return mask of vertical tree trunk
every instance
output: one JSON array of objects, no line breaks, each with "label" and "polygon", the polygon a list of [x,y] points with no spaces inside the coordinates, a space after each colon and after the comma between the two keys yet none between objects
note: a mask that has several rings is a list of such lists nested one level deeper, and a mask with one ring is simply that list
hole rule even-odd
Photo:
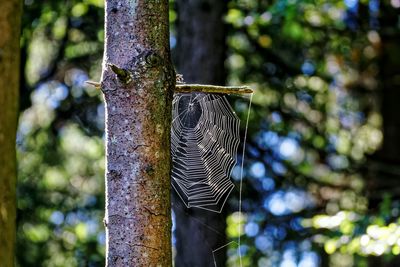
[{"label": "vertical tree trunk", "polygon": [[222,1],[204,0],[177,0],[178,15],[177,36],[177,51],[176,55],[178,72],[183,74],[185,82],[190,83],[198,83],[223,85],[226,79],[224,63],[226,57],[225,32],[225,26],[223,20],[226,7],[226,2]]},{"label": "vertical tree trunk", "polygon": [[107,245],[106,262],[107,266],[171,266],[170,167],[170,133],[172,96],[175,83],[175,75],[171,62],[169,50],[169,39],[168,0],[106,0],[105,50],[101,85],[106,105],[106,211],[105,220]]},{"label": "vertical tree trunk", "polygon": [[400,33],[395,25],[397,21],[400,12],[389,4],[381,5],[380,31],[379,33],[381,38],[380,47],[380,52],[378,61],[379,65],[379,87],[380,109],[383,121],[383,142],[381,148],[372,156],[368,165],[368,191],[370,194],[369,204],[371,209],[376,209],[382,200],[385,193],[393,194],[398,200],[400,188],[399,183],[400,145],[400,116],[398,116],[398,101],[400,98],[400,81],[399,77],[400,61]]},{"label": "vertical tree trunk", "polygon": [[22,2],[18,0],[9,0],[5,1],[0,1],[0,31],[1,35],[0,40],[0,267],[14,267],[16,207],[16,153],[15,146],[18,112],[19,72],[19,45]]},{"label": "vertical tree trunk", "polygon": [[[368,166],[368,191],[370,194],[369,203],[370,209],[376,210],[386,193],[392,194],[393,199],[399,199],[400,186],[399,181],[400,177],[399,173],[400,159],[400,116],[398,115],[400,94],[400,33],[397,27],[398,18],[400,14],[400,11],[392,6],[388,3],[382,3],[380,7],[380,35],[381,41],[379,61],[379,81],[380,87],[379,91],[381,103],[381,113],[383,120],[383,142],[381,148],[372,156]],[[389,267],[400,266],[400,257],[396,256],[389,260],[384,257],[378,257],[370,256],[368,259],[368,265],[372,267],[376,266]]]},{"label": "vertical tree trunk", "polygon": [[[398,116],[398,102],[400,99],[400,81],[399,77],[400,73],[400,32],[396,26],[393,25],[398,21],[400,13],[398,10],[392,7],[382,7],[382,12],[381,24],[383,29],[380,33],[382,46],[381,49],[380,63],[379,67],[380,71],[381,99],[382,97],[381,112],[383,119],[383,133],[384,135],[382,147],[378,153],[380,159],[387,161],[387,163],[396,165],[400,163],[400,116]],[[398,176],[396,177],[391,177],[398,181]]]},{"label": "vertical tree trunk", "polygon": [[[192,83],[218,84],[223,85],[225,81],[224,61],[226,56],[225,49],[225,33],[223,19],[226,3],[222,1],[208,0],[177,0],[178,12],[178,34],[176,54],[178,72],[183,74],[185,82]],[[226,258],[226,250],[223,248],[216,253],[214,262],[212,250],[216,249],[226,244],[225,230],[226,226],[226,213],[219,214],[194,208],[189,210],[185,208],[178,196],[174,195],[174,211],[176,215],[176,228],[175,232],[177,253],[175,260],[175,267],[202,267],[215,266],[220,267],[225,266]]]}]

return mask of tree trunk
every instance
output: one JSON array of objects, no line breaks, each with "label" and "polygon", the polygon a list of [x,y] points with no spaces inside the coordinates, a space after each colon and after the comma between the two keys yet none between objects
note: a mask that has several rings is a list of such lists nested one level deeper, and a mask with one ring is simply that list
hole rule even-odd
[{"label": "tree trunk", "polygon": [[106,110],[106,211],[105,219],[106,235],[106,266],[172,266],[171,251],[170,160],[170,135],[172,95],[175,84],[175,75],[170,58],[169,39],[168,0],[106,0],[105,50],[101,86],[105,98]]},{"label": "tree trunk", "polygon": [[[177,0],[178,15],[176,59],[179,73],[183,74],[184,81],[189,83],[224,84],[225,78],[224,62],[225,58],[225,33],[223,21],[223,16],[225,9],[225,2],[212,0]],[[220,267],[225,266],[226,258],[226,249],[222,248],[215,253],[215,264],[212,251],[226,244],[225,230],[226,226],[226,212],[219,214],[194,208],[189,210],[185,208],[178,196],[174,193],[174,211],[176,215],[176,228],[175,232],[177,253],[175,259],[175,267],[202,267],[215,266]]]},{"label": "tree trunk", "polygon": [[[383,123],[383,142],[381,147],[370,159],[368,166],[368,174],[369,209],[376,211],[384,196],[388,193],[397,201],[400,197],[400,186],[399,182],[400,176],[400,117],[398,114],[400,94],[400,45],[399,41],[400,37],[400,33],[396,25],[400,12],[388,3],[383,3],[380,7],[380,35],[381,41],[379,63],[379,81],[380,87],[379,91],[381,103],[380,106]],[[370,256],[368,259],[368,265],[372,267],[376,266],[389,267],[400,266],[400,256],[395,256],[389,260],[384,257],[378,257]]]},{"label": "tree trunk", "polygon": [[385,14],[380,19],[381,29],[379,33],[381,38],[379,60],[379,87],[380,109],[383,121],[383,142],[381,147],[370,159],[367,170],[368,181],[369,203],[371,209],[375,210],[384,197],[384,193],[389,193],[398,200],[400,196],[399,176],[400,152],[400,116],[398,116],[398,101],[400,98],[400,81],[399,77],[400,61],[400,33],[394,24],[397,22],[400,12],[389,4],[381,5],[381,14]]},{"label": "tree trunk", "polygon": [[19,45],[22,2],[18,0],[10,0],[6,1],[0,1],[0,31],[1,35],[0,42],[0,267],[14,267],[15,240],[16,208],[16,152],[15,147],[18,112],[19,72]]},{"label": "tree trunk", "polygon": [[177,66],[179,73],[183,74],[185,82],[190,83],[198,83],[223,85],[226,78],[224,64],[226,55],[225,36],[225,26],[223,22],[223,18],[227,4],[223,1],[203,0],[177,0],[178,17],[177,34],[177,47],[176,52]]},{"label": "tree trunk", "polygon": [[[393,8],[386,7],[382,7],[382,14],[386,14],[381,19],[381,23],[383,30],[380,32],[382,48],[381,46],[380,67],[380,72],[381,96],[382,100],[381,107],[381,112],[383,119],[383,145],[378,153],[380,159],[394,165],[400,164],[400,116],[398,116],[398,101],[400,98],[400,81],[399,77],[400,73],[400,45],[399,41],[400,37],[400,33],[393,23],[397,22],[400,12]],[[394,178],[398,181],[398,176]]]}]

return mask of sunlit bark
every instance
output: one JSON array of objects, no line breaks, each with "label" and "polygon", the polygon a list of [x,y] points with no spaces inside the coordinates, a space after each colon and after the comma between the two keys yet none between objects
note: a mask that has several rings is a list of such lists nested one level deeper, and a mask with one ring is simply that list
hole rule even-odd
[{"label": "sunlit bark", "polygon": [[171,266],[170,169],[170,133],[172,96],[175,83],[175,74],[170,60],[169,41],[168,0],[106,0],[106,11],[105,50],[101,86],[106,104],[106,210],[105,221],[107,240],[107,266]]}]

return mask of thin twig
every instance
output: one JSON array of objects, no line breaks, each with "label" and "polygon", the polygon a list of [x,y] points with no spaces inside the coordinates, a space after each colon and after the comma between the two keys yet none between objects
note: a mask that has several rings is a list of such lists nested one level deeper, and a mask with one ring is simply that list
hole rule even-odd
[{"label": "thin twig", "polygon": [[247,86],[217,86],[213,85],[191,84],[177,84],[175,88],[175,93],[190,93],[195,92],[206,93],[227,94],[249,94],[253,93],[253,90]]},{"label": "thin twig", "polygon": [[89,81],[86,81],[84,82],[90,85],[93,86],[97,89],[100,89],[101,87],[101,83],[88,80]]}]

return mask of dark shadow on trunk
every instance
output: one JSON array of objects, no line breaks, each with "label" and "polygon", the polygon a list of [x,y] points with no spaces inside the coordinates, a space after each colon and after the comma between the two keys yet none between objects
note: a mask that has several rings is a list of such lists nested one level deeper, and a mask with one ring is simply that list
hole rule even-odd
[{"label": "dark shadow on trunk", "polygon": [[[195,0],[189,1],[177,0],[178,21],[177,26],[177,45],[174,56],[177,67],[177,72],[183,75],[185,82],[192,83],[223,85],[226,77],[224,68],[225,52],[225,35],[223,17],[225,10],[225,2],[212,0]],[[176,228],[175,232],[177,253],[175,259],[175,267],[206,267],[211,266],[224,267],[226,260],[226,249],[222,249],[215,253],[215,264],[212,251],[226,244],[225,230],[226,226],[226,211],[220,214],[198,209],[187,209],[177,195],[173,191],[173,207],[176,217]]]},{"label": "dark shadow on trunk", "polygon": [[[400,194],[400,117],[398,112],[400,96],[400,32],[396,27],[400,11],[392,7],[389,3],[381,4],[380,11],[380,28],[379,32],[381,40],[379,63],[379,87],[380,109],[383,121],[383,140],[382,147],[373,155],[369,159],[367,171],[368,182],[367,187],[369,202],[369,208],[373,214],[376,212],[385,195],[389,194],[393,199],[400,200]],[[378,266],[385,267],[389,267],[400,266],[400,257],[396,256],[390,259],[383,257],[376,257],[370,256],[368,259],[368,265],[372,267]]]}]

